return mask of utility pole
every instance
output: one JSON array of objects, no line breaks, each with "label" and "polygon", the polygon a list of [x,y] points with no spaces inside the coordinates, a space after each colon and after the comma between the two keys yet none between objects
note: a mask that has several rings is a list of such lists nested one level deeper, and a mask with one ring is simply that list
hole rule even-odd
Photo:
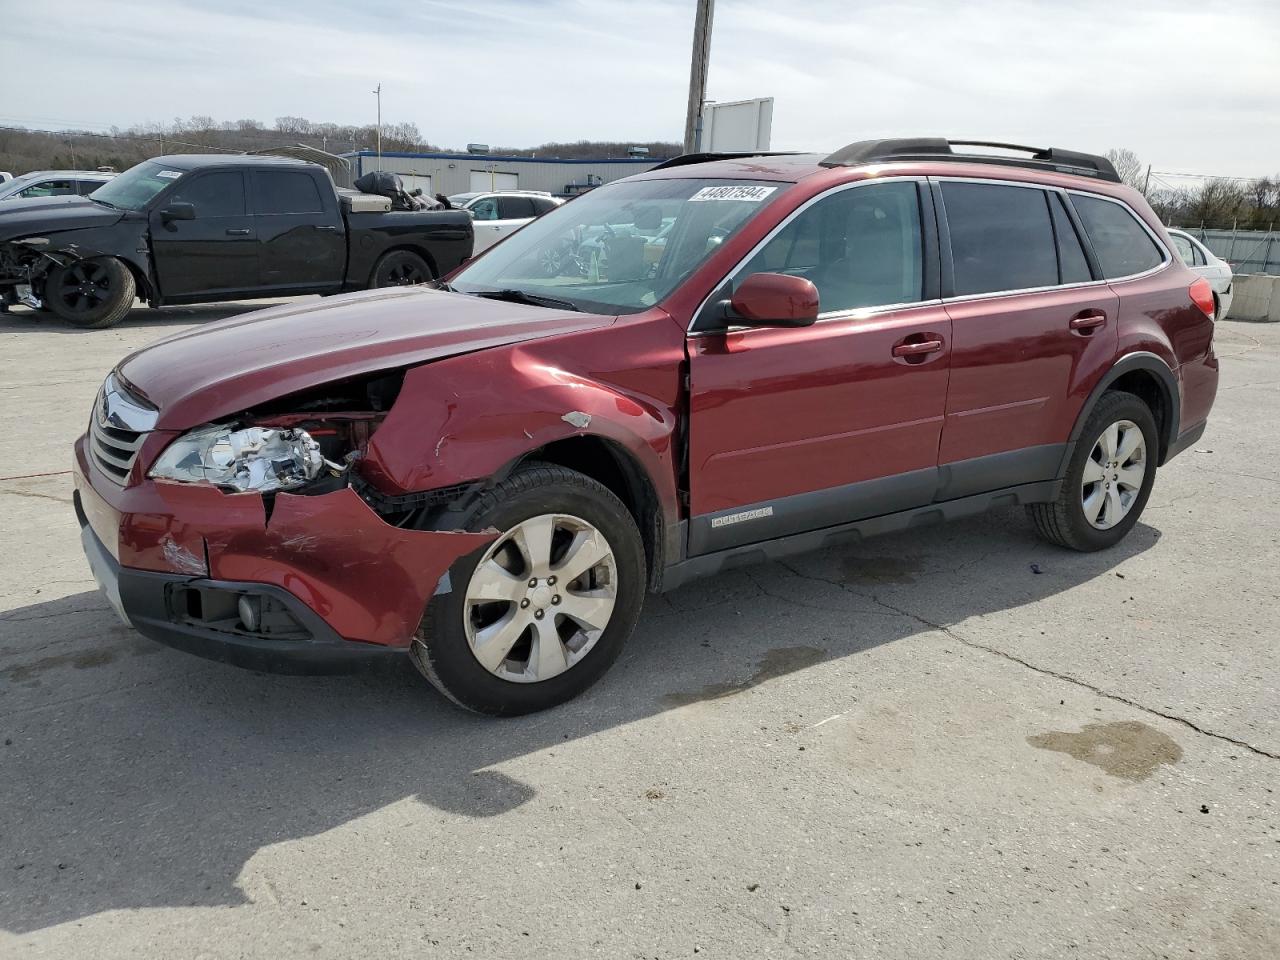
[{"label": "utility pole", "polygon": [[1148,196],[1148,191],[1151,174],[1151,164],[1149,164],[1147,169],[1142,192],[1144,196]]},{"label": "utility pole", "polygon": [[683,146],[684,153],[692,153],[701,150],[702,110],[706,94],[707,75],[714,7],[714,0],[697,0],[692,52],[689,95]]},{"label": "utility pole", "polygon": [[381,171],[381,85],[380,82],[374,92],[377,98],[377,117],[376,140],[377,162],[377,169]]}]

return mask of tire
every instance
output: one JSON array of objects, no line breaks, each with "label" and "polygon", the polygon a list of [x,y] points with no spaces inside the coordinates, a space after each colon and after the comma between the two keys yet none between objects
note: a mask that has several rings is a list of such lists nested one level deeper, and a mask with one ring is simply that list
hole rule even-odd
[{"label": "tire", "polygon": [[427,282],[434,278],[429,266],[423,258],[407,250],[393,250],[383,255],[375,264],[369,284],[370,289],[404,285],[414,285]]},{"label": "tire", "polygon": [[[432,598],[410,648],[412,660],[427,679],[457,705],[483,714],[515,716],[549,708],[575,697],[596,682],[616,659],[638,620],[646,584],[645,554],[637,526],[626,506],[603,485],[575,471],[555,465],[534,463],[524,466],[482,496],[462,525],[473,532],[491,528],[504,532],[488,548],[457,560],[449,572],[452,591]],[[553,579],[557,569],[572,571],[571,552],[577,564],[608,554],[566,583]],[[532,568],[526,559],[544,532],[548,565]],[[569,614],[584,612],[603,629],[588,629]],[[488,602],[486,597],[500,594],[504,599]],[[600,612],[609,602],[613,605],[607,615]],[[489,665],[480,662],[483,649]]]},{"label": "tire", "polygon": [[[1040,535],[1053,544],[1087,553],[1111,547],[1126,536],[1141,516],[1154,482],[1159,452],[1157,427],[1151,411],[1141,399],[1127,392],[1105,392],[1087,419],[1068,466],[1059,497],[1053,502],[1027,505],[1027,511]],[[1130,441],[1130,428],[1139,431],[1141,439],[1140,460],[1137,451],[1126,456],[1125,449]],[[1107,443],[1113,447],[1115,460],[1106,460]],[[1134,468],[1141,464],[1140,481]],[[1092,478],[1086,487],[1086,468]],[[1115,427],[1117,434],[1108,434]]]},{"label": "tire", "polygon": [[101,329],[113,326],[123,320],[133,307],[136,297],[135,278],[127,266],[116,258],[105,257],[74,261],[52,270],[45,282],[43,299],[45,306],[59,318],[77,326],[93,329]]},{"label": "tire", "polygon": [[1213,318],[1215,322],[1223,319],[1219,294],[1216,291],[1212,294],[1214,307],[1214,314]]}]

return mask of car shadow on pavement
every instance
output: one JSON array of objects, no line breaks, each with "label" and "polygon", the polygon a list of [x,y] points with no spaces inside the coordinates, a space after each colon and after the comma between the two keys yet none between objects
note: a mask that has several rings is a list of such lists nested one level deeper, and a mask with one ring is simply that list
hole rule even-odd
[{"label": "car shadow on pavement", "polygon": [[[724,573],[648,601],[639,626],[620,661],[592,691],[560,708],[519,719],[495,720],[464,713],[436,695],[405,661],[377,672],[344,677],[288,677],[256,674],[190,657],[146,641],[118,623],[96,593],[88,592],[0,614],[0,927],[19,934],[116,908],[237,905],[249,900],[236,882],[247,861],[263,846],[320,834],[408,797],[455,815],[480,818],[498,816],[534,798],[536,789],[494,767],[563,743],[704,701],[735,697],[787,674],[987,614],[1028,605],[1102,577],[1159,541],[1158,531],[1141,523],[1116,549],[1091,555],[1059,550],[1035,540],[1019,510]],[[765,723],[790,719],[761,714]]]}]

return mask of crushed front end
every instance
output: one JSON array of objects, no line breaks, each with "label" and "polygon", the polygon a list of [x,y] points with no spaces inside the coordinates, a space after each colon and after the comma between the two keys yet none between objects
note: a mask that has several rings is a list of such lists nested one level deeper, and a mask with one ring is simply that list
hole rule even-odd
[{"label": "crushed front end", "polygon": [[74,459],[75,505],[86,555],[101,588],[124,621],[151,638],[201,656],[258,669],[307,671],[339,670],[406,650],[432,593],[449,588],[447,571],[458,558],[487,545],[491,535],[422,529],[432,497],[414,503],[384,502],[360,477],[361,454],[398,390],[399,377],[383,377],[313,392],[185,431],[156,430],[157,413],[140,394],[114,374],[99,393],[86,434],[76,441]]}]

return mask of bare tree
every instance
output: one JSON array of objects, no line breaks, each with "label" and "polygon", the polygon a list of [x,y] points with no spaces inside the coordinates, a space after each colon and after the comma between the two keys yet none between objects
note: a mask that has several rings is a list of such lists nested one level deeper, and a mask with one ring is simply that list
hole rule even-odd
[{"label": "bare tree", "polygon": [[1105,155],[1115,168],[1122,182],[1140,191],[1144,190],[1146,183],[1146,166],[1134,152],[1126,148],[1111,148]]}]

